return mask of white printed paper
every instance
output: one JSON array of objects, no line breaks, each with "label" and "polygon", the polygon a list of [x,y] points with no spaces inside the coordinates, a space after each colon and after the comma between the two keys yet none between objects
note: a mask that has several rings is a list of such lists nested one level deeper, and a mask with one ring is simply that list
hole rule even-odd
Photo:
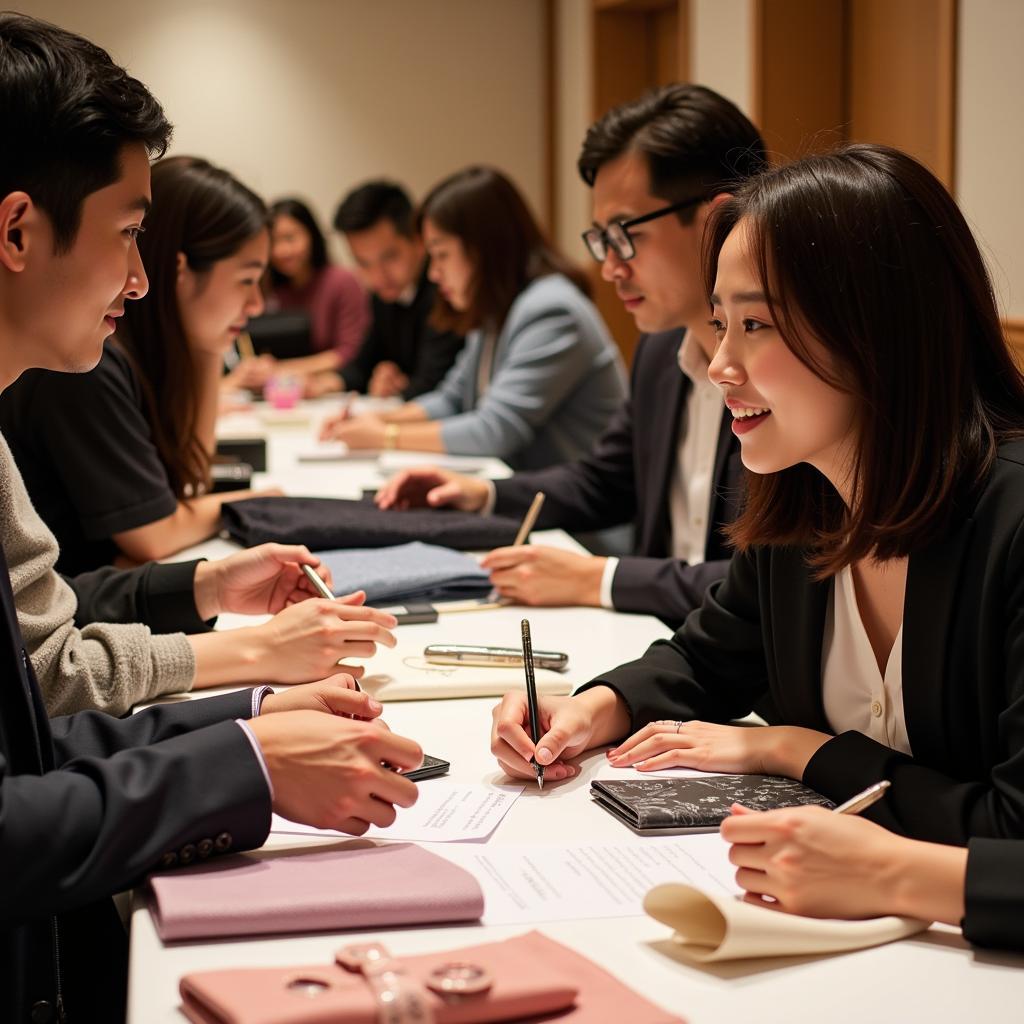
[{"label": "white printed paper", "polygon": [[[491,834],[525,788],[521,785],[459,784],[438,778],[420,786],[418,802],[411,808],[398,808],[396,822],[387,828],[372,826],[365,835],[369,838],[422,842],[463,842],[484,840]],[[341,832],[319,829],[292,821],[274,814],[270,831],[275,833],[330,836],[345,836]]]},{"label": "white printed paper", "polygon": [[559,920],[643,916],[643,896],[656,885],[667,882],[683,882],[701,890],[730,897],[741,892],[734,883],[735,868],[728,860],[728,845],[716,833],[675,838],[649,838],[622,844],[529,845],[488,846],[450,845],[434,851],[470,871],[477,879],[485,895],[484,924],[523,924]]}]

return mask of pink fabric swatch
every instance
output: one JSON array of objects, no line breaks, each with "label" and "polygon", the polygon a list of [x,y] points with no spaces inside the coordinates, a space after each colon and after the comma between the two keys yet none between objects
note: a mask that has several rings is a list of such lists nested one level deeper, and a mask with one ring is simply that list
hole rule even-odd
[{"label": "pink fabric swatch", "polygon": [[402,843],[375,843],[360,840],[299,851],[261,850],[150,877],[152,908],[157,929],[163,941],[321,930],[362,929],[388,926],[475,920],[483,914],[483,893],[470,873],[421,847]]}]

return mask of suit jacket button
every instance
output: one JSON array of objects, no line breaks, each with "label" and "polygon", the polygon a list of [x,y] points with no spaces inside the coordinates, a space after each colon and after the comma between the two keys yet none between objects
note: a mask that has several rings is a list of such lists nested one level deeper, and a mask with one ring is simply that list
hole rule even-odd
[{"label": "suit jacket button", "polygon": [[215,846],[217,851],[221,852],[225,852],[231,847],[233,840],[231,834],[223,831],[215,838]]},{"label": "suit jacket button", "polygon": [[179,852],[179,859],[181,864],[189,864],[195,859],[197,851],[195,845],[188,843],[183,846]]},{"label": "suit jacket button", "polygon": [[213,852],[214,846],[213,840],[204,837],[197,845],[198,854],[200,858],[205,859]]},{"label": "suit jacket button", "polygon": [[166,868],[172,868],[177,862],[178,858],[176,852],[170,851],[172,852],[167,852],[161,857],[160,866]]},{"label": "suit jacket button", "polygon": [[54,1005],[47,1001],[38,1001],[32,1005],[30,1013],[30,1020],[31,1024],[50,1024],[56,1020],[56,1015]]}]

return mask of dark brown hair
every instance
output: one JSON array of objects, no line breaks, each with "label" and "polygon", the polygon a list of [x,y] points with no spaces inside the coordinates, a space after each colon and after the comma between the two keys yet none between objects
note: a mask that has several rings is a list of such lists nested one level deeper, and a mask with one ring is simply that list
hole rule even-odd
[{"label": "dark brown hair", "polygon": [[122,148],[131,143],[142,143],[151,154],[162,155],[173,132],[159,103],[142,83],[132,77],[102,49],[83,38],[49,23],[12,12],[0,12],[0,136],[5,142],[0,168],[0,199],[14,191],[24,191],[50,216],[57,253],[71,249],[80,225],[82,206],[87,196],[120,180]]},{"label": "dark brown hair", "polygon": [[[278,217],[288,217],[297,222],[308,233],[310,240],[309,260],[311,269],[317,271],[330,264],[324,235],[312,211],[306,203],[295,197],[285,197],[272,203],[268,212],[268,221],[272,226]],[[268,270],[270,284],[274,287],[289,285],[290,278],[276,269],[271,261]]]},{"label": "dark brown hair", "polygon": [[424,199],[417,216],[417,229],[427,217],[440,231],[458,238],[473,268],[467,310],[457,311],[439,293],[431,322],[440,330],[463,334],[480,326],[499,331],[516,297],[534,280],[553,273],[565,275],[585,294],[589,294],[589,285],[583,273],[562,256],[546,239],[523,198],[509,179],[495,169],[473,166],[448,177],[435,186]]},{"label": "dark brown hair", "polygon": [[[652,194],[675,203],[701,195],[710,198],[767,167],[764,144],[756,128],[733,103],[706,87],[679,83],[667,85],[606,111],[587,131],[577,163],[578,172],[587,185],[592,187],[601,167],[627,153],[640,153],[647,162]],[[696,208],[690,207],[676,214],[684,224],[692,223]]]},{"label": "dark brown hair", "polygon": [[[848,145],[828,155],[812,156],[754,178],[714,211],[705,240],[705,282],[711,294],[720,251],[729,233],[743,220],[753,262],[779,332],[794,354],[818,376],[856,399],[858,440],[852,475],[853,508],[847,509],[838,493],[818,471],[803,463],[769,475],[747,474],[748,492],[742,515],[726,532],[740,550],[761,544],[806,546],[819,578],[826,578],[856,560],[904,557],[941,536],[968,507],[990,471],[999,443],[1024,434],[1024,380],[1004,341],[992,288],[980,251],[961,212],[941,183],[920,163],[898,150],[876,145]],[[810,336],[826,349],[837,370],[830,374],[814,359],[803,339]]]},{"label": "dark brown hair", "polygon": [[116,340],[132,359],[139,376],[155,443],[172,487],[179,500],[208,486],[210,456],[196,435],[197,407],[194,363],[181,320],[177,296],[177,253],[182,252],[192,272],[208,272],[217,261],[230,257],[267,225],[267,210],[261,199],[227,172],[197,158],[179,156],[158,161],[152,168],[152,210],[145,219],[145,231],[139,238],[139,249],[149,280],[149,293],[141,301],[128,303]]}]

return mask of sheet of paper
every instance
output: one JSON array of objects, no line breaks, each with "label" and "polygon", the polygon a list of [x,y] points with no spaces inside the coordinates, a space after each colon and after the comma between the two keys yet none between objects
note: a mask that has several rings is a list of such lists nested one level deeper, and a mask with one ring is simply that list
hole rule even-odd
[{"label": "sheet of paper", "polygon": [[473,873],[485,893],[484,924],[523,924],[548,921],[614,917],[643,916],[642,898],[653,886],[665,882],[683,882],[701,890],[731,897],[740,892],[734,882],[735,868],[728,860],[728,846],[717,833],[676,838],[647,838],[629,843],[613,844],[475,846],[454,844],[437,848],[436,852]]},{"label": "sheet of paper", "polygon": [[[396,822],[388,828],[371,827],[365,835],[369,838],[422,842],[464,842],[484,840],[491,834],[525,788],[520,785],[461,784],[436,778],[420,785],[418,802],[411,808],[398,810]],[[332,830],[323,830],[291,821],[274,814],[270,831],[277,833],[305,835],[340,836],[345,834]]]}]

